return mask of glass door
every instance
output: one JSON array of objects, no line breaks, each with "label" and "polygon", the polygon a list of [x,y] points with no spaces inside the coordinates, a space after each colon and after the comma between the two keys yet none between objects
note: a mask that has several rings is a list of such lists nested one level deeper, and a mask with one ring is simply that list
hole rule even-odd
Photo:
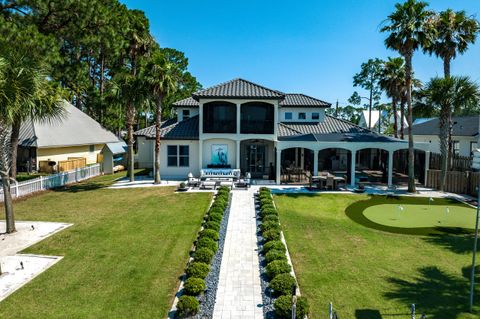
[{"label": "glass door", "polygon": [[251,174],[253,178],[260,178],[264,175],[265,171],[265,145],[258,145],[252,144],[247,146],[247,154],[248,152],[247,159],[248,163],[247,164],[248,169]]}]

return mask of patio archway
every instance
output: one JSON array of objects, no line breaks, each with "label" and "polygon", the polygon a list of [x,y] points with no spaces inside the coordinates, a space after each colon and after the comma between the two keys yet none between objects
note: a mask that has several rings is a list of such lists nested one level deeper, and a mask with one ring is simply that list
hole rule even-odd
[{"label": "patio archway", "polygon": [[281,182],[286,183],[309,183],[309,176],[313,176],[314,164],[314,151],[308,148],[293,147],[284,149],[281,152],[280,165],[281,163]]}]

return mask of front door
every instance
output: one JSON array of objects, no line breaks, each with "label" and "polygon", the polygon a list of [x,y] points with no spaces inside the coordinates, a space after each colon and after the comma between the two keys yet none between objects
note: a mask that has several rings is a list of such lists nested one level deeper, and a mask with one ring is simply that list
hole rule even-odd
[{"label": "front door", "polygon": [[247,145],[247,169],[251,174],[252,178],[262,178],[266,171],[265,162],[265,154],[266,156],[265,146],[263,145],[249,144],[251,145]]}]

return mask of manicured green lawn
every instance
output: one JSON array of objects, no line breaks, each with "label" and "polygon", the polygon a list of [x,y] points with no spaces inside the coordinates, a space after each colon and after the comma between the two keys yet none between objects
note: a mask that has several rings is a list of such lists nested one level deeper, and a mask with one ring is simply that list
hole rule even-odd
[{"label": "manicured green lawn", "polygon": [[[411,303],[417,304],[417,315],[426,312],[429,319],[478,318],[478,316],[467,314],[468,306],[469,278],[473,238],[470,231],[465,234],[463,229],[430,227],[402,228],[407,234],[398,233],[398,228],[377,224],[364,217],[359,217],[364,209],[374,203],[378,204],[385,203],[385,197],[370,197],[366,195],[339,195],[333,194],[311,195],[275,195],[275,202],[279,210],[280,218],[299,281],[301,292],[309,298],[311,305],[311,318],[324,318],[328,316],[328,305],[331,301],[341,318],[373,319],[384,318],[409,318],[408,313]],[[398,204],[406,206],[415,205],[408,199],[397,199]],[[435,205],[446,204],[451,208],[457,204],[450,201],[443,202],[435,200]],[[476,289],[476,302],[480,305],[480,290]],[[480,310],[477,306],[476,313]]]},{"label": "manicured green lawn", "polygon": [[28,253],[66,256],[61,261],[0,303],[0,318],[165,318],[178,286],[178,276],[182,274],[188,258],[188,254],[211,198],[211,194],[205,193],[176,194],[171,187],[124,189],[108,189],[102,188],[112,183],[113,177],[105,176],[61,190],[48,192],[19,202],[15,205],[17,220],[33,220],[67,222],[75,225],[27,249]]}]

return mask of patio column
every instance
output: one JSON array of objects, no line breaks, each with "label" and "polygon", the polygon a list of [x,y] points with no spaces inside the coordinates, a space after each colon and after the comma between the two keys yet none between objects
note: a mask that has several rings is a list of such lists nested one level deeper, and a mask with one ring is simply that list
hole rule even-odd
[{"label": "patio column", "polygon": [[425,169],[424,182],[424,186],[427,186],[427,176],[429,168],[430,160],[430,151],[425,151]]},{"label": "patio column", "polygon": [[201,174],[201,171],[203,167],[203,154],[202,156],[203,148],[203,140],[199,140],[199,147],[198,151],[199,161],[199,174]]},{"label": "patio column", "polygon": [[316,176],[318,175],[318,161],[319,151],[313,151],[314,156],[313,169],[313,175]]},{"label": "patio column", "polygon": [[301,148],[300,155],[300,166],[303,171],[304,168],[304,161],[305,163],[304,156],[304,148]]},{"label": "patio column", "polygon": [[393,183],[393,159],[394,151],[388,151],[388,187],[391,187]]},{"label": "patio column", "polygon": [[238,103],[236,105],[236,119],[237,131],[236,129],[237,134],[241,134],[241,105],[242,104]]},{"label": "patio column", "polygon": [[275,178],[276,184],[280,184],[281,172],[281,149],[280,151],[277,147],[276,150],[276,174]]},{"label": "patio column", "polygon": [[240,145],[241,141],[239,140],[237,140],[236,143],[236,168],[239,169],[240,169]]},{"label": "patio column", "polygon": [[356,166],[355,168],[356,162],[356,150],[352,150],[351,153],[351,173],[350,180],[351,178],[350,185],[353,187],[355,187],[355,176]]}]

